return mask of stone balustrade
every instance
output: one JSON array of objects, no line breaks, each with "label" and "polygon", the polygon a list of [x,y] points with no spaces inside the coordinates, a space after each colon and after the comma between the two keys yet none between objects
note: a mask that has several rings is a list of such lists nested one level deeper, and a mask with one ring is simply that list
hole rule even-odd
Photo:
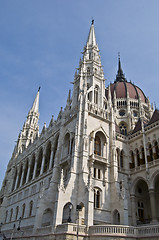
[{"label": "stone balustrade", "polygon": [[92,235],[113,235],[124,236],[122,237],[126,236],[128,237],[136,235],[137,231],[137,228],[133,227],[117,225],[98,225],[100,226],[96,225],[98,226],[91,226],[89,229],[89,234]]},{"label": "stone balustrade", "polygon": [[121,225],[96,225],[89,227],[89,228],[84,225],[77,226],[79,225],[72,223],[66,223],[64,224],[58,225],[54,231],[53,230],[51,226],[43,227],[37,229],[35,233],[33,230],[32,232],[33,228],[23,228],[22,227],[20,231],[15,230],[13,233],[10,229],[10,231],[3,232],[9,237],[14,233],[14,238],[20,239],[21,237],[29,239],[33,239],[33,237],[43,236],[43,239],[48,239],[47,236],[51,236],[51,235],[55,237],[59,235],[60,236],[67,234],[67,236],[71,236],[73,240],[77,235],[77,231],[80,238],[81,239],[85,239],[83,238],[88,237],[89,240],[93,239],[93,240],[97,237],[101,236],[101,238],[106,237],[120,237],[124,240],[131,239],[133,240],[134,238],[139,240],[144,237],[148,240],[154,239],[155,238],[159,239],[159,225],[151,225],[153,226],[148,225],[137,227]]}]

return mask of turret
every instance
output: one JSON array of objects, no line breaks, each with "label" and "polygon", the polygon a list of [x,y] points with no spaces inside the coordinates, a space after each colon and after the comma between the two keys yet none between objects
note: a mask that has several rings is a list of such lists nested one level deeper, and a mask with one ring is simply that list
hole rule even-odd
[{"label": "turret", "polygon": [[16,145],[14,149],[13,156],[11,157],[15,157],[20,153],[26,148],[27,148],[29,144],[33,142],[37,135],[39,135],[39,128],[38,124],[39,116],[39,98],[40,86],[39,88],[32,106],[29,112],[26,120],[24,123],[23,128],[18,137],[18,140]]}]

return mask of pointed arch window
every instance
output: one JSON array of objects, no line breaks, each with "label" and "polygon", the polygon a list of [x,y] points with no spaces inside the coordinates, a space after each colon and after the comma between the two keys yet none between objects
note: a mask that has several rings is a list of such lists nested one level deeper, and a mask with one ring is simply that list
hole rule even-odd
[{"label": "pointed arch window", "polygon": [[120,150],[118,148],[116,150],[117,158],[118,168],[120,165]]},{"label": "pointed arch window", "polygon": [[32,216],[33,205],[33,201],[30,201],[29,206],[29,217]]},{"label": "pointed arch window", "polygon": [[10,217],[10,221],[12,221],[13,211],[13,207],[11,210]]},{"label": "pointed arch window", "polygon": [[8,213],[8,209],[6,212],[5,219],[5,224],[7,221]]},{"label": "pointed arch window", "polygon": [[51,151],[51,142],[49,142],[46,149],[45,157],[44,170],[44,174],[49,168],[50,161]]},{"label": "pointed arch window", "polygon": [[137,161],[137,165],[140,166],[140,156],[138,148],[136,151]]},{"label": "pointed arch window", "polygon": [[131,158],[130,169],[134,168],[135,167],[135,163],[134,154],[132,150],[131,154]]},{"label": "pointed arch window", "polygon": [[12,187],[12,192],[14,190],[17,176],[17,170],[16,168],[15,173]]},{"label": "pointed arch window", "polygon": [[97,155],[101,156],[101,141],[99,137],[97,136],[95,137],[94,148],[94,153]]},{"label": "pointed arch window", "polygon": [[124,156],[123,151],[124,150],[121,150],[120,155],[120,167],[123,168],[124,166],[123,156],[124,158],[123,154]]},{"label": "pointed arch window", "polygon": [[94,208],[100,208],[101,206],[101,190],[97,188],[95,188],[94,191]]},{"label": "pointed arch window", "polygon": [[157,141],[156,140],[154,146],[155,144],[155,159],[158,159],[159,157],[159,149]]},{"label": "pointed arch window", "polygon": [[97,104],[98,104],[98,86],[96,86],[94,90],[94,103]]},{"label": "pointed arch window", "polygon": [[17,220],[19,212],[19,205],[18,207],[17,205],[16,210],[15,220]]},{"label": "pointed arch window", "polygon": [[42,162],[43,156],[43,151],[41,148],[38,156],[37,168],[36,171],[36,176],[37,178],[40,174]]},{"label": "pointed arch window", "polygon": [[143,146],[141,150],[142,154],[142,164],[145,164],[145,156],[144,149]]},{"label": "pointed arch window", "polygon": [[149,144],[149,151],[150,161],[153,161],[153,153],[152,146],[153,145]]},{"label": "pointed arch window", "polygon": [[23,220],[25,212],[25,206],[26,208],[25,202],[22,207],[22,215],[21,217]]}]

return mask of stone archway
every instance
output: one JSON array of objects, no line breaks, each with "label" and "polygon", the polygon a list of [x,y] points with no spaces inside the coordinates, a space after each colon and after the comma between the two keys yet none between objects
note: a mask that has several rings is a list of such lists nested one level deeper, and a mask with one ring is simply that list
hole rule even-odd
[{"label": "stone archway", "polygon": [[137,224],[143,224],[150,223],[151,219],[152,219],[151,210],[150,199],[148,187],[147,183],[142,179],[141,179],[136,183],[135,188],[135,208],[137,209],[133,209],[131,210],[136,212]]},{"label": "stone archway", "polygon": [[118,210],[116,208],[113,212],[113,224],[118,225],[120,225],[120,214]]}]

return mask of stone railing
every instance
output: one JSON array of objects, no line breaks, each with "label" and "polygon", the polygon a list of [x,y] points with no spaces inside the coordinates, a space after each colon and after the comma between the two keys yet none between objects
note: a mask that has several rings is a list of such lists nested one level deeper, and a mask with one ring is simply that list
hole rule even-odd
[{"label": "stone railing", "polygon": [[[12,235],[14,239],[23,239],[21,238],[33,239],[34,236],[37,240],[39,236],[42,237],[43,235],[43,239],[48,239],[47,237],[52,235],[53,236],[57,237],[56,239],[62,239],[61,237],[66,235],[68,236],[70,235],[74,240],[73,236],[75,236],[79,235],[81,240],[86,238],[84,237],[88,237],[89,240],[99,239],[105,237],[110,237],[114,238],[118,237],[126,240],[129,239],[139,239],[146,238],[147,240],[158,239],[159,239],[159,225],[148,225],[137,227],[121,225],[95,225],[88,227],[84,225],[77,226],[79,225],[72,223],[65,223],[67,224],[62,224],[57,226],[54,230],[51,226],[38,228],[35,232],[32,231],[33,229],[22,228],[20,231],[2,231],[7,237],[11,238]],[[60,238],[58,238],[59,234]]]},{"label": "stone railing", "polygon": [[124,238],[127,239],[127,238],[136,237],[137,239],[141,237],[147,237],[148,239],[152,239],[155,237],[159,237],[159,225],[149,226],[151,225],[137,227],[120,225],[99,225],[95,226],[91,226],[89,229],[89,236],[95,236],[99,235],[104,236],[119,236]]},{"label": "stone railing", "polygon": [[89,229],[89,235],[108,235],[123,236],[123,237],[125,236],[130,237],[136,235],[137,231],[137,228],[129,226],[113,225],[101,225],[97,226],[91,226]]}]

